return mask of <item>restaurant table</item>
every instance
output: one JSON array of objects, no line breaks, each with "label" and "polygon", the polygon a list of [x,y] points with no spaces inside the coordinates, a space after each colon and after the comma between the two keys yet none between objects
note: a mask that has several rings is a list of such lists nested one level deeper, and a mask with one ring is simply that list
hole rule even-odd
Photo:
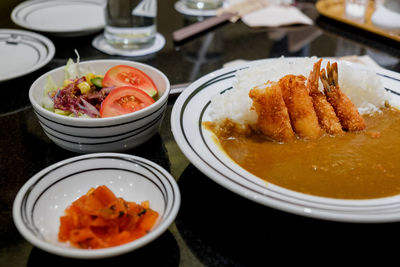
[{"label": "restaurant table", "polygon": [[[158,5],[157,30],[166,38],[166,44],[159,52],[138,58],[111,56],[103,53],[91,46],[92,40],[101,32],[79,37],[58,37],[42,33],[54,43],[56,50],[54,58],[45,66],[24,76],[0,83],[0,203],[0,266],[108,266],[119,264],[130,266],[253,266],[282,265],[288,263],[359,265],[379,260],[381,266],[386,262],[398,263],[397,243],[400,238],[400,223],[344,223],[299,216],[264,206],[236,194],[219,185],[203,174],[183,155],[173,137],[170,125],[170,114],[178,94],[170,96],[165,118],[159,132],[143,145],[124,152],[151,160],[169,171],[178,183],[181,194],[181,207],[175,221],[164,234],[146,246],[122,256],[99,260],[76,260],[53,255],[34,247],[21,236],[13,223],[12,212],[13,201],[18,191],[25,182],[42,169],[54,163],[78,155],[58,147],[43,132],[28,100],[28,91],[34,80],[44,73],[66,63],[67,59],[76,57],[74,49],[78,51],[82,61],[87,60],[115,58],[137,61],[154,66],[166,74],[172,85],[190,83],[208,73],[221,68],[226,64],[238,60],[253,60],[266,58],[315,56],[322,57],[339,57],[353,55],[367,55],[383,67],[395,71],[400,72],[400,47],[398,42],[355,28],[319,15],[312,2],[297,2],[297,6],[314,21],[314,25],[300,25],[272,28],[250,28],[240,21],[225,24],[180,43],[173,43],[172,32],[184,26],[203,19],[179,14],[174,7],[175,0],[159,0]],[[11,10],[22,1],[9,0],[0,2],[0,28],[21,29],[10,20]]]}]

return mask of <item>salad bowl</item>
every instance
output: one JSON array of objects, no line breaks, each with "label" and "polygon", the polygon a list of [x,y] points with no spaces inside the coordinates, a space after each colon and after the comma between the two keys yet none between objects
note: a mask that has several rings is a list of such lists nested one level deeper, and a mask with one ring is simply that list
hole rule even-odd
[{"label": "salad bowl", "polygon": [[46,96],[45,88],[50,76],[55,84],[61,88],[65,77],[66,66],[59,67],[44,74],[37,79],[31,86],[29,92],[29,98],[35,113],[45,134],[57,145],[67,150],[79,153],[110,152],[119,152],[131,149],[145,142],[157,133],[164,117],[170,90],[170,84],[168,78],[160,71],[155,68],[148,65],[136,62],[123,60],[94,60],[90,61],[79,62],[78,68],[82,69],[81,73],[82,77],[86,74],[84,70],[89,70],[97,75],[104,75],[110,68],[120,65],[125,65],[133,67],[143,72],[151,78],[158,90],[158,98],[154,103],[142,109],[129,113],[112,117],[98,118],[66,116],[58,114],[44,107],[44,99]]},{"label": "salad bowl", "polygon": [[[166,231],[173,222],[178,212],[180,205],[180,194],[178,186],[173,177],[162,167],[146,159],[130,155],[118,153],[93,153],[85,155],[81,155],[58,162],[42,170],[29,179],[20,189],[14,201],[13,208],[13,219],[18,230],[25,239],[36,247],[53,254],[70,258],[90,259],[112,257],[133,251],[153,241]],[[95,249],[84,249],[75,247],[66,242],[60,242],[58,236],[61,216],[65,215],[64,211],[72,203],[91,189],[102,185],[107,186],[116,196],[128,201],[139,203],[143,201],[148,201],[150,208],[158,213],[158,218],[151,230],[145,235],[133,241],[121,245]]]}]

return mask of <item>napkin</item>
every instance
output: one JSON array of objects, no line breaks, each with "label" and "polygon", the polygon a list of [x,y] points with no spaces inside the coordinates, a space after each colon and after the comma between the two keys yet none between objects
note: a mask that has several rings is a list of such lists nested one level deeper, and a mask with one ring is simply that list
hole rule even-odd
[{"label": "napkin", "polygon": [[266,7],[250,13],[246,15],[241,18],[244,23],[250,27],[276,27],[295,24],[299,24],[312,25],[313,21],[308,17],[302,13],[299,9],[294,6],[276,5],[270,5]]}]

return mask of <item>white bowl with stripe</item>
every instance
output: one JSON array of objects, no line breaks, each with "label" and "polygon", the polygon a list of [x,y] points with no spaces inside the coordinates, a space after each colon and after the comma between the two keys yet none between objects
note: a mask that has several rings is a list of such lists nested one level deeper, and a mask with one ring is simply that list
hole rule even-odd
[{"label": "white bowl with stripe", "polygon": [[[157,238],[172,224],[178,212],[180,205],[180,194],[179,189],[173,177],[164,169],[151,161],[135,156],[117,153],[95,153],[86,155],[82,155],[65,160],[47,167],[28,180],[18,193],[13,204],[13,217],[15,225],[23,237],[35,246],[43,250],[60,256],[89,259],[115,256],[132,251],[145,245]],[[64,213],[65,209],[75,200],[84,194],[91,188],[105,184],[117,197],[121,197],[128,201],[140,202],[148,200],[151,208],[159,213],[159,217],[153,229],[146,235],[132,242],[119,246],[101,249],[80,249],[58,241],[59,219]]]},{"label": "white bowl with stripe", "polygon": [[[345,199],[322,197],[297,192],[265,181],[247,171],[239,165],[222,150],[220,145],[215,142],[215,136],[203,126],[203,122],[212,121],[210,106],[212,100],[216,95],[225,93],[233,88],[236,72],[240,70],[268,62],[272,63],[284,60],[292,64],[304,58],[272,58],[248,62],[214,71],[198,79],[182,92],[176,101],[171,114],[171,130],[178,145],[190,162],[211,179],[231,191],[243,197],[260,204],[287,212],[308,217],[335,221],[365,223],[400,222],[400,195],[381,198],[365,199]],[[390,104],[400,107],[400,74],[395,72],[380,68],[374,69],[359,64],[342,62],[355,70],[356,75],[360,71],[374,71],[381,79],[384,90],[388,91],[392,97]]]},{"label": "white bowl with stripe", "polygon": [[43,94],[47,78],[50,74],[56,84],[62,85],[64,78],[64,66],[55,69],[44,74],[33,83],[29,91],[29,98],[32,105],[42,127],[47,136],[55,143],[61,147],[68,150],[79,153],[110,152],[119,152],[131,149],[145,142],[157,133],[164,117],[170,90],[170,84],[168,78],[160,71],[155,68],[148,65],[136,62],[123,60],[92,60],[78,63],[86,69],[90,69],[97,74],[104,74],[112,67],[118,65],[128,65],[139,69],[146,73],[154,82],[157,87],[159,94],[159,99],[151,105],[141,110],[131,113],[114,117],[104,118],[79,118],[60,115],[52,112],[42,107]]}]

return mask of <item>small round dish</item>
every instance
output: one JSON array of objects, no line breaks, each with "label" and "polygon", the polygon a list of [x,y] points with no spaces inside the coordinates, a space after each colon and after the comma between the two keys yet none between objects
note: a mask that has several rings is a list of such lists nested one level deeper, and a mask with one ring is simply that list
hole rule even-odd
[{"label": "small round dish", "polygon": [[25,1],[16,6],[11,13],[11,19],[16,24],[27,29],[48,33],[61,36],[80,36],[89,34],[101,30],[105,24],[103,12],[102,3],[98,1],[90,0],[60,0],[56,1],[50,0],[35,0],[31,1]]},{"label": "small round dish", "polygon": [[[44,169],[28,180],[18,193],[13,204],[13,219],[18,230],[24,238],[35,246],[47,252],[66,257],[87,259],[102,258],[120,255],[137,249],[154,240],[166,230],[174,220],[180,207],[180,194],[179,189],[173,177],[165,169],[150,161],[136,156],[114,153],[98,153],[71,158],[52,165]],[[64,210],[75,200],[84,194],[91,188],[104,184],[113,191],[117,197],[121,197],[128,201],[140,202],[148,200],[151,208],[159,213],[159,217],[153,229],[146,235],[134,241],[123,245],[101,249],[79,249],[58,241],[59,218],[64,214]]]},{"label": "small round dish", "polygon": [[[217,9],[213,9],[207,10],[196,9],[188,8],[182,0],[175,2],[174,6],[176,11],[184,15],[191,16],[209,17],[216,16],[217,14]],[[223,5],[224,8],[228,7],[228,4],[224,2]]]},{"label": "small round dish", "polygon": [[157,32],[154,43],[150,46],[145,48],[137,49],[119,49],[114,47],[108,43],[103,34],[99,34],[98,36],[94,38],[91,45],[100,51],[109,55],[113,55],[133,57],[140,57],[152,54],[157,52],[161,50],[165,45],[166,40],[162,34],[158,33]]}]

